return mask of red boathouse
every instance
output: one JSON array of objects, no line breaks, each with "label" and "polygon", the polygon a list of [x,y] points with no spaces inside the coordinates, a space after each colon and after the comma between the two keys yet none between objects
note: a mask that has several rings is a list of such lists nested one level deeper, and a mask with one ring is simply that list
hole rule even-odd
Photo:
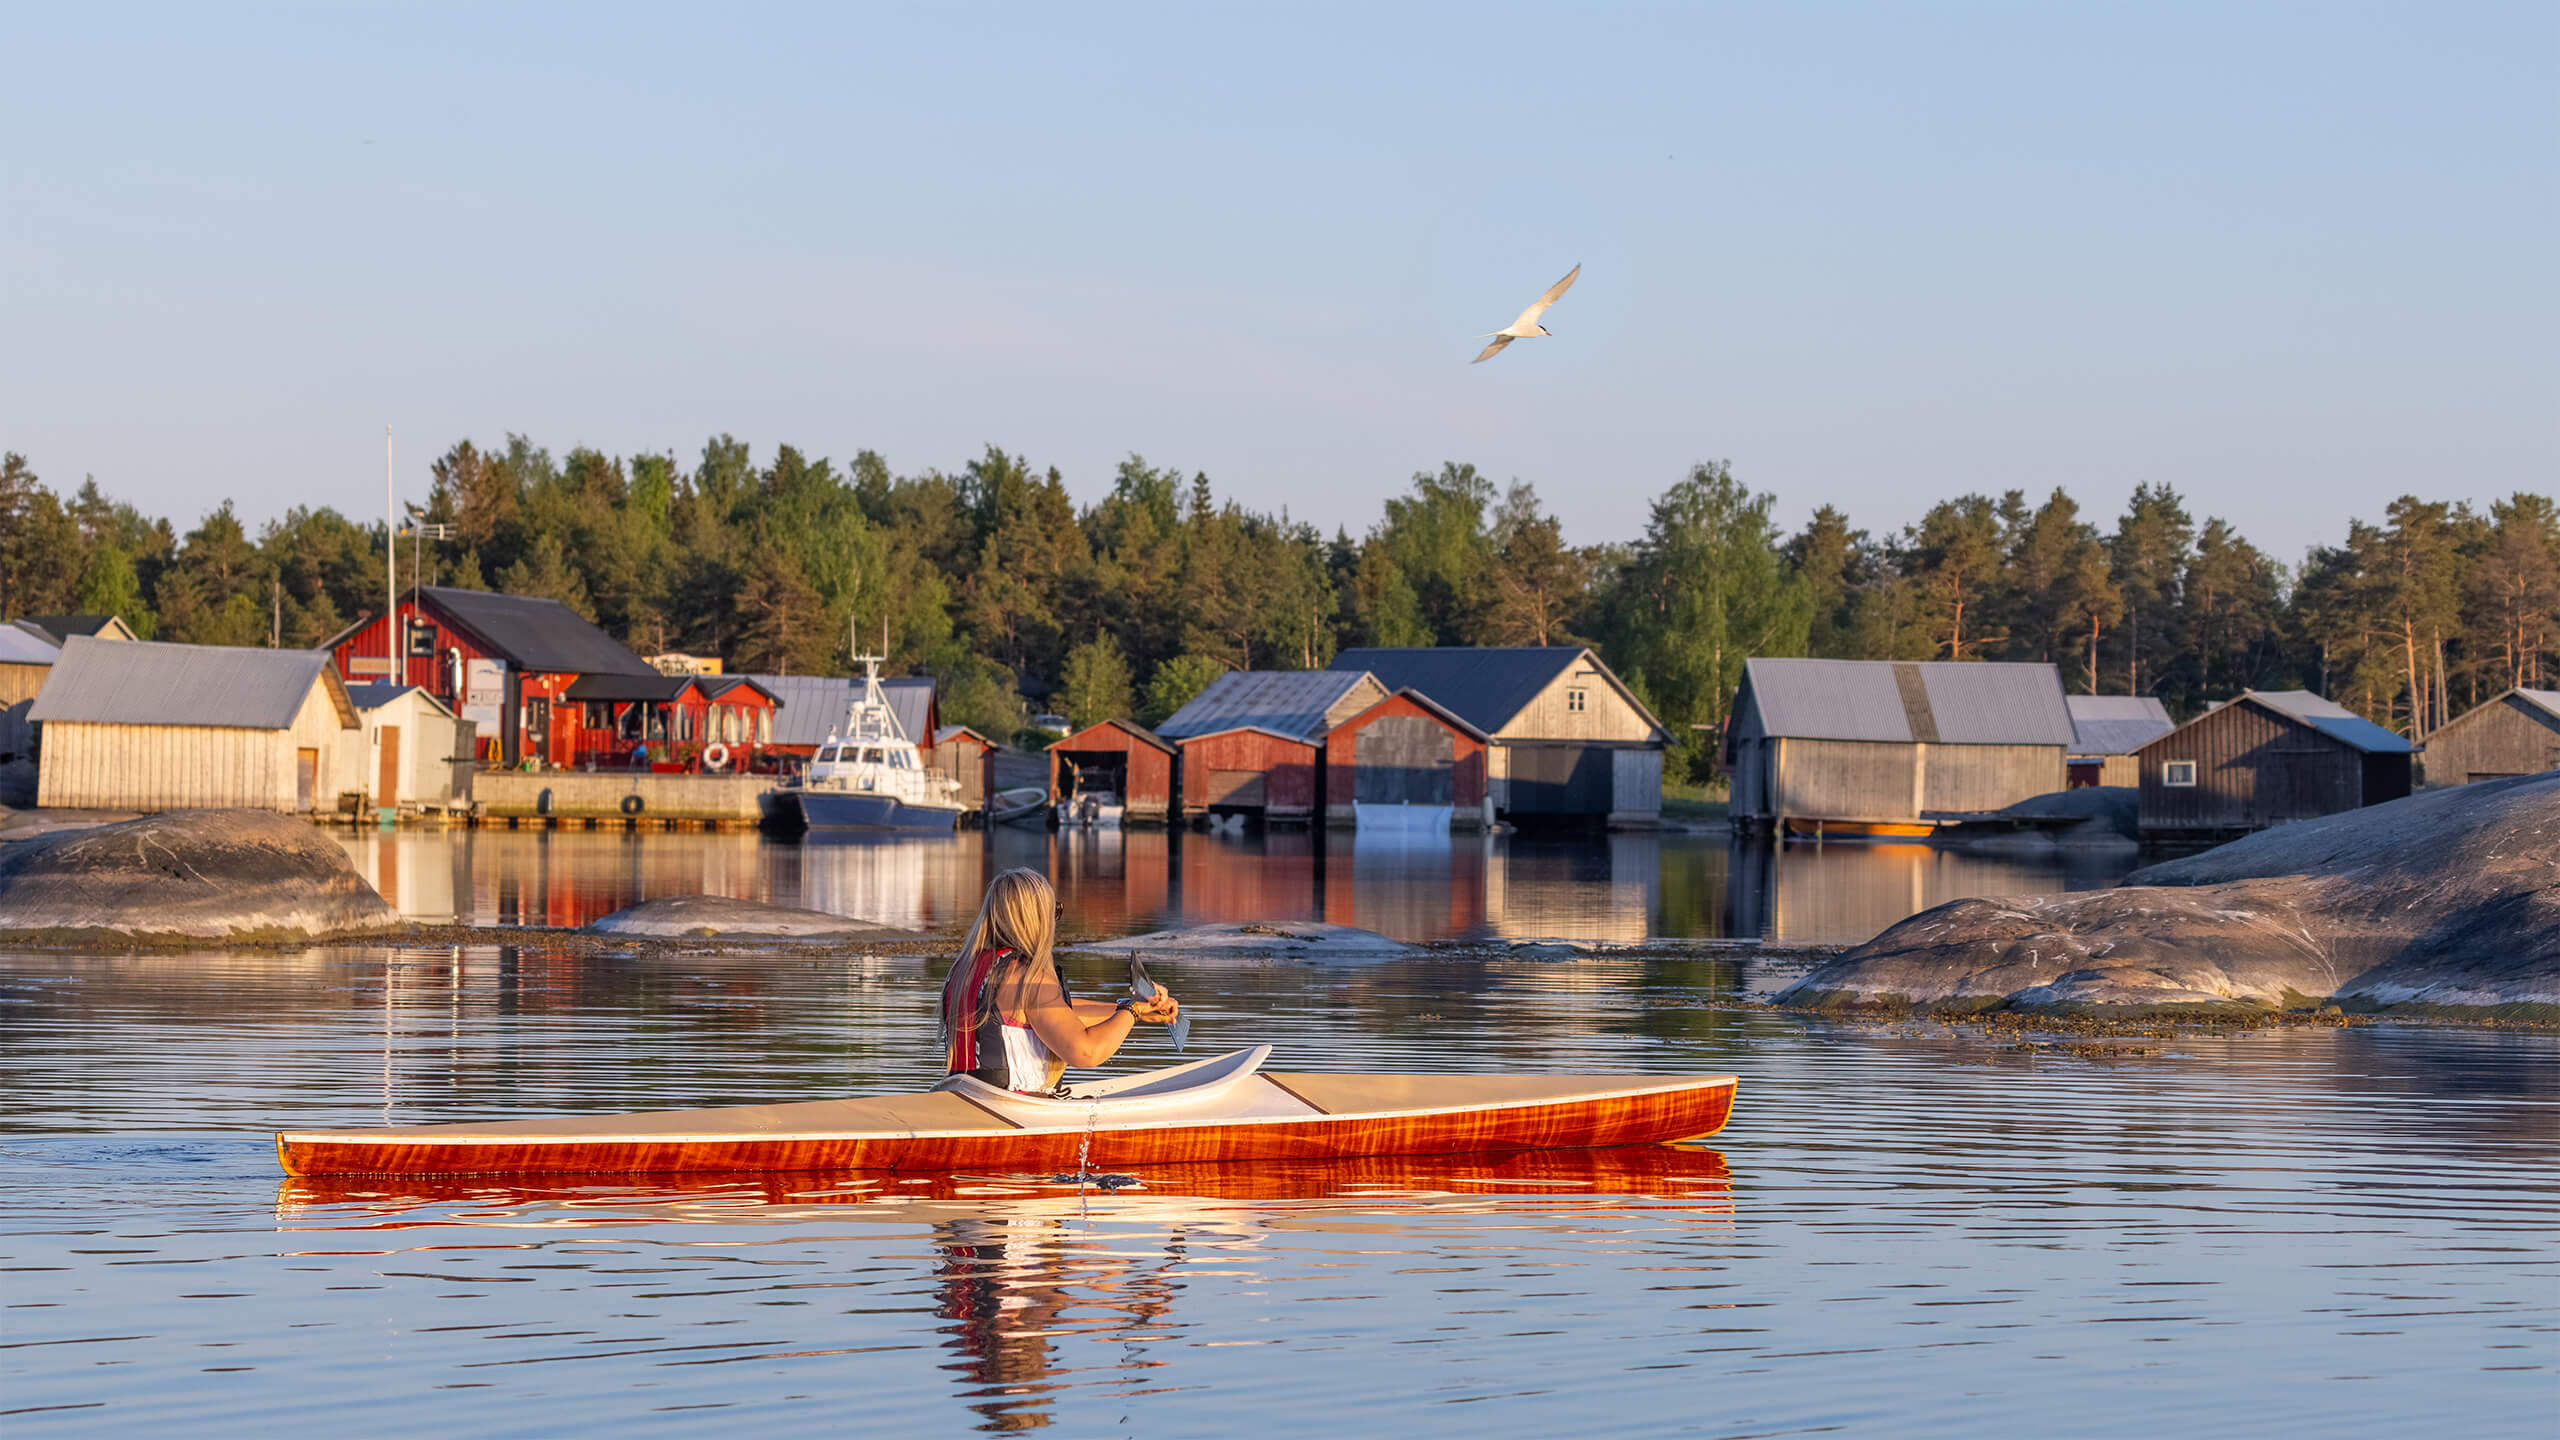
[{"label": "red boathouse", "polygon": [[1175,748],[1152,732],[1127,720],[1108,720],[1057,740],[1049,749],[1051,800],[1068,799],[1080,779],[1087,789],[1107,789],[1121,796],[1125,822],[1166,824],[1174,809]]}]

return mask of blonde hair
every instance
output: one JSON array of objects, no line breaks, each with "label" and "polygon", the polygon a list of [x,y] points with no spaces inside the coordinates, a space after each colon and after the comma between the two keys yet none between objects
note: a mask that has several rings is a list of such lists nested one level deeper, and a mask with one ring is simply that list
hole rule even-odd
[{"label": "blonde hair", "polygon": [[[960,1027],[975,1028],[998,1011],[997,994],[1008,979],[1015,987],[1017,999],[1033,975],[1054,967],[1052,951],[1055,935],[1056,895],[1048,878],[1036,869],[1018,868],[999,873],[992,882],[945,983],[941,1007],[941,1038],[947,1049]],[[987,949],[1010,950],[1011,956],[993,968],[965,1018],[960,1013],[964,988],[976,957]]]}]

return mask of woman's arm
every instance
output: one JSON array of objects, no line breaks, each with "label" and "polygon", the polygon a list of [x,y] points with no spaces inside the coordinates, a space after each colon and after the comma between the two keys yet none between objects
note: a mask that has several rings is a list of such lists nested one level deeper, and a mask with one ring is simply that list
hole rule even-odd
[{"label": "woman's arm", "polygon": [[1054,968],[1042,966],[1025,977],[1021,990],[1020,1013],[1047,1048],[1071,1067],[1092,1067],[1109,1061],[1141,1019],[1170,1024],[1179,1007],[1168,995],[1128,1007],[1097,1002],[1069,1002],[1058,982]]}]

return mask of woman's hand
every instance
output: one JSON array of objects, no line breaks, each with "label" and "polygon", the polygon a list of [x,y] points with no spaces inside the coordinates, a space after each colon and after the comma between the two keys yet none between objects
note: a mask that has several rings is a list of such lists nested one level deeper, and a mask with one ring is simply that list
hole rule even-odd
[{"label": "woman's hand", "polygon": [[1134,1019],[1147,1022],[1170,1025],[1179,1017],[1179,1004],[1170,993],[1159,988],[1154,996],[1131,1003],[1128,1008]]}]

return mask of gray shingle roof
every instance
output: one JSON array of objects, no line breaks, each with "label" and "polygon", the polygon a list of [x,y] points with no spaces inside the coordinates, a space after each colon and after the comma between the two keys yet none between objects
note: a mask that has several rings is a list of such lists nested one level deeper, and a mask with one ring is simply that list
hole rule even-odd
[{"label": "gray shingle roof", "polygon": [[426,606],[438,611],[525,671],[579,674],[649,675],[658,673],[645,660],[566,606],[548,599],[437,587],[421,587],[415,592]]},{"label": "gray shingle roof", "polygon": [[1914,662],[1756,658],[1746,661],[1744,685],[1757,705],[1762,733],[1772,737],[1910,743],[2072,745],[2077,737],[2056,668],[2046,663]]},{"label": "gray shingle roof", "polygon": [[28,714],[37,722],[99,723],[277,730],[289,728],[315,681],[337,688],[331,652],[130,642],[75,636],[66,641],[52,674]]},{"label": "gray shingle roof", "polygon": [[1383,698],[1387,692],[1377,679],[1364,671],[1330,669],[1317,671],[1246,671],[1225,673],[1155,729],[1157,736],[1175,740],[1240,728],[1265,728],[1291,738],[1322,738],[1334,725]]},{"label": "gray shingle roof", "polygon": [[2155,737],[2167,733],[2176,727],[2159,698],[2146,696],[2069,695],[2065,701],[2077,735],[2070,752],[2076,755],[2128,755]]},{"label": "gray shingle roof", "polygon": [[[1537,695],[1585,655],[1605,675],[1607,667],[1585,647],[1485,647],[1375,648],[1345,650],[1329,662],[1334,670],[1368,670],[1389,690],[1414,689],[1489,735],[1508,725]],[[1628,700],[1656,730],[1660,722],[1629,695]]]},{"label": "gray shingle roof", "polygon": [[2245,691],[2231,703],[2250,701],[2297,720],[2366,753],[2414,753],[2415,747],[2405,738],[2356,715],[2333,702],[2304,690],[2268,692]]},{"label": "gray shingle roof", "polygon": [[[810,676],[747,675],[778,702],[771,744],[816,746],[842,727],[862,684],[858,678]],[[900,677],[881,680],[884,697],[910,743],[929,744],[936,683],[931,677]]]},{"label": "gray shingle roof", "polygon": [[2550,690],[2530,689],[2519,687],[2513,693],[2528,702],[2548,712],[2556,718],[2560,718],[2560,690]]}]

